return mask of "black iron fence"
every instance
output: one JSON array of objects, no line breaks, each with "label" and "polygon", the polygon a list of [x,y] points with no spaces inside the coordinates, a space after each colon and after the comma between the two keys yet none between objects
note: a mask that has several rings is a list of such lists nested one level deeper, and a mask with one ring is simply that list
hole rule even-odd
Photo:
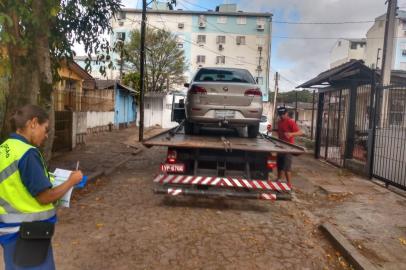
[{"label": "black iron fence", "polygon": [[388,86],[381,88],[377,88],[375,118],[373,128],[373,139],[372,172],[372,176],[383,181],[388,185],[392,185],[406,190],[406,86]]}]

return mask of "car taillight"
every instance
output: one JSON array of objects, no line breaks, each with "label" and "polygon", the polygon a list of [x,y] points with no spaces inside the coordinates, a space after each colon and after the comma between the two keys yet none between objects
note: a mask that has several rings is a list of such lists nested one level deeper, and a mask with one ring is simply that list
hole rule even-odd
[{"label": "car taillight", "polygon": [[244,94],[246,96],[262,96],[262,93],[260,89],[258,88],[254,89],[247,89]]},{"label": "car taillight", "polygon": [[277,165],[276,162],[277,157],[276,154],[272,153],[268,156],[267,160],[267,164],[266,165],[268,169],[272,169],[276,168]]},{"label": "car taillight", "polygon": [[195,85],[193,85],[191,89],[189,91],[190,94],[198,94],[203,95],[207,94],[207,90],[205,88]]},{"label": "car taillight", "polygon": [[175,164],[177,160],[177,152],[174,150],[168,150],[167,157],[167,163],[171,164]]}]

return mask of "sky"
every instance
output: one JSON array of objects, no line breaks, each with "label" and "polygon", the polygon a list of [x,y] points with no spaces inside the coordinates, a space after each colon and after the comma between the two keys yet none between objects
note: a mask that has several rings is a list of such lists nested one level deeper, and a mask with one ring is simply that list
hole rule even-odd
[{"label": "sky", "polygon": [[[280,86],[281,91],[292,90],[298,85],[314,77],[329,68],[329,61],[330,51],[338,38],[364,38],[368,30],[372,25],[375,18],[385,13],[387,8],[384,0],[233,0],[229,1],[219,0],[177,0],[177,7],[186,10],[197,10],[214,9],[216,5],[223,3],[236,3],[239,10],[250,12],[269,12],[273,14],[271,60],[271,73],[278,71],[281,75]],[[366,23],[336,24],[287,24],[282,22],[351,22],[356,21],[370,21]],[[124,7],[141,8],[142,0],[123,0]],[[398,7],[406,7],[406,0],[398,0]],[[271,74],[272,80],[275,75]]]}]

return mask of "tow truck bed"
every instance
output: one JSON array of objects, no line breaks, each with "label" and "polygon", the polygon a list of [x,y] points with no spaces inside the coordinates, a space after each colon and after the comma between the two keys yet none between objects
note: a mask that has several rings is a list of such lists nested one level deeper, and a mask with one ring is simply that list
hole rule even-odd
[{"label": "tow truck bed", "polygon": [[186,135],[182,132],[176,132],[177,127],[154,136],[143,142],[144,145],[148,147],[155,146],[164,146],[176,148],[198,148],[215,149],[238,150],[257,152],[267,152],[300,154],[304,154],[304,148],[284,142],[276,138],[263,134],[259,134],[257,138],[246,138],[225,136],[203,135],[200,136],[196,135]]},{"label": "tow truck bed", "polygon": [[165,194],[171,196],[185,195],[194,196],[238,198],[273,200],[291,200],[291,186],[286,183],[272,182],[270,176],[276,165],[276,153],[288,153],[299,155],[304,153],[304,148],[290,144],[264,134],[259,134],[257,138],[244,138],[236,136],[227,136],[209,132],[201,135],[185,135],[182,130],[182,125],[147,139],[143,144],[148,147],[157,146],[163,146],[168,147],[168,155],[165,161],[160,166],[161,173],[154,177],[154,192],[158,194]]}]

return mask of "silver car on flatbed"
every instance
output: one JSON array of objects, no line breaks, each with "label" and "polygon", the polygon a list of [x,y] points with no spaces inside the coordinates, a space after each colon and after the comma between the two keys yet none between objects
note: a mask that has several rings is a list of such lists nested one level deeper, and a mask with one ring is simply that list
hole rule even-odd
[{"label": "silver car on flatbed", "polygon": [[248,137],[257,137],[263,107],[262,106],[262,93],[255,80],[248,70],[233,68],[200,68],[192,80],[190,84],[186,83],[185,85],[188,89],[185,105],[186,109],[185,133],[189,134],[198,133],[201,126],[234,127],[248,127]]}]

